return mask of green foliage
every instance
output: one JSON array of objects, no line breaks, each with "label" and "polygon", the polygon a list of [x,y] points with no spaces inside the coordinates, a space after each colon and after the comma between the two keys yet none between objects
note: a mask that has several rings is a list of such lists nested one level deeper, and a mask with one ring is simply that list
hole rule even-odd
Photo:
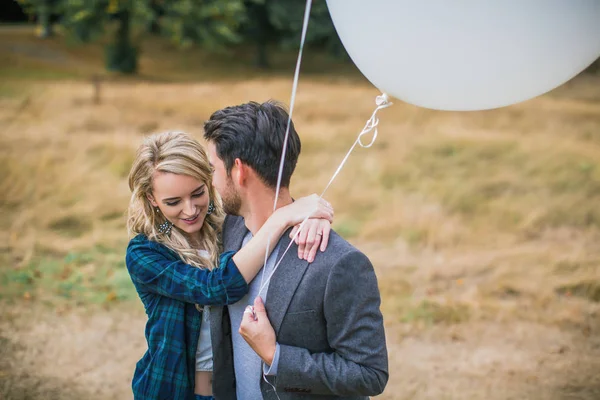
[{"label": "green foliage", "polygon": [[48,37],[53,35],[51,20],[51,15],[58,12],[61,0],[17,0],[25,13],[31,16],[37,16],[38,21],[40,28],[38,35],[43,38]]},{"label": "green foliage", "polygon": [[48,301],[52,304],[58,304],[62,302],[77,304],[105,304],[117,301],[127,301],[137,298],[135,290],[124,263],[122,254],[114,249],[97,247],[81,252],[71,252],[63,257],[45,254],[35,255],[27,265],[19,268],[4,267],[0,269],[0,284],[3,288],[0,298],[8,299],[18,297],[35,300]]},{"label": "green foliage", "polygon": [[[162,33],[183,49],[197,44],[212,51],[223,51],[232,46],[243,42],[256,45],[257,63],[260,67],[269,67],[268,47],[274,46],[287,49],[298,48],[306,2],[302,0],[205,0],[201,1],[189,0],[19,0],[24,10],[46,22],[43,32],[50,32],[49,15],[54,14],[60,15],[61,28],[75,41],[85,43],[110,35],[112,39],[105,51],[106,58],[105,65],[108,70],[129,73],[137,72],[138,46],[134,38],[145,33]],[[308,44],[327,49],[337,56],[347,56],[336,33],[325,2],[313,2],[306,40]]]},{"label": "green foliage", "polygon": [[[248,0],[244,2],[246,9],[246,18],[241,27],[240,33],[246,42],[257,45],[257,62],[260,67],[268,67],[267,46],[273,45],[287,49],[298,48],[300,41],[306,2],[302,0]],[[312,4],[306,39],[307,44],[327,49],[337,57],[348,57],[338,37],[331,19],[325,2],[319,1]]]},{"label": "green foliage", "polygon": [[[297,48],[299,44],[302,30],[302,26],[305,9],[306,0],[291,0],[279,1],[257,0],[264,1],[268,9],[269,20],[281,35],[280,44],[285,47]],[[327,8],[326,2],[322,1],[313,1],[311,8],[311,12],[306,37],[307,43],[324,47],[339,55],[345,54],[342,46],[334,27]]]},{"label": "green foliage", "polygon": [[163,3],[164,15],[160,19],[161,30],[170,37],[174,42],[183,47],[188,47],[194,44],[200,44],[212,50],[222,50],[227,45],[237,43],[241,40],[236,30],[244,17],[245,11],[242,0],[207,0],[200,2],[192,0],[176,0]]}]

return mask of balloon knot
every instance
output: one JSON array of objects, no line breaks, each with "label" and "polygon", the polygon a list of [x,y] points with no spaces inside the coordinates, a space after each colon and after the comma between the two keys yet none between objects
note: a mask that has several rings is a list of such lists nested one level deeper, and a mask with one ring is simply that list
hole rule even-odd
[{"label": "balloon knot", "polygon": [[376,97],[376,105],[379,106],[386,105],[389,103],[389,99],[387,94],[386,93],[382,93],[382,94]]}]

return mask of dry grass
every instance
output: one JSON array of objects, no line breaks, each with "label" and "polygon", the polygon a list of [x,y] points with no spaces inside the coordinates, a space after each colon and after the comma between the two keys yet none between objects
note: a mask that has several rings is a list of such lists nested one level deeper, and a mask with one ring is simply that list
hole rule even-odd
[{"label": "dry grass", "polygon": [[[381,112],[380,136],[373,149],[358,149],[326,196],[336,206],[336,229],[367,253],[375,264],[380,281],[391,357],[391,379],[383,399],[600,399],[599,285],[600,267],[600,160],[600,80],[595,77],[581,77],[547,96],[504,109],[475,113],[434,112],[399,103]],[[142,62],[148,79],[114,80],[103,83],[101,105],[92,103],[92,85],[86,81],[97,49],[64,49],[54,41],[47,48],[81,62],[83,72],[54,61],[35,61],[44,66],[52,65],[71,80],[30,79],[37,67],[30,57],[9,53],[11,80],[0,82],[0,295],[4,308],[0,333],[7,345],[0,345],[13,361],[0,364],[0,374],[15,383],[0,388],[0,395],[14,395],[29,377],[62,398],[77,397],[78,389],[102,399],[127,396],[129,373],[143,348],[143,316],[129,281],[122,260],[127,241],[123,214],[130,196],[125,179],[135,149],[144,134],[170,129],[183,129],[201,138],[202,123],[215,109],[248,100],[289,99],[290,77],[238,74],[245,79],[179,83],[151,78],[171,69],[185,72],[191,59],[202,60],[202,55],[182,57],[179,63],[171,50],[149,47]],[[371,112],[377,91],[357,77],[331,80],[323,76],[302,77],[294,116],[303,142],[303,152],[292,185],[294,196],[321,191]],[[83,353],[110,336],[110,345],[90,358],[100,365],[77,365]],[[60,392],[54,361],[63,363],[67,385],[82,383],[71,392]],[[40,353],[39,335],[60,336],[51,355]],[[132,331],[105,327],[111,319],[130,318],[139,329]],[[47,328],[29,332],[33,319]],[[104,337],[93,336],[94,326],[103,327]],[[24,375],[23,365],[30,365],[35,374]],[[196,78],[182,73],[174,81]],[[121,356],[101,361],[116,350]],[[49,314],[36,309],[49,306],[54,310]],[[56,320],[65,328],[52,327]]]}]

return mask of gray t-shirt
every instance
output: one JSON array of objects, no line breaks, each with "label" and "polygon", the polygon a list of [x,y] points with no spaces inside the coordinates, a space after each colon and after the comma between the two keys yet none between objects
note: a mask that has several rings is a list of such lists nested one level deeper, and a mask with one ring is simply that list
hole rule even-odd
[{"label": "gray t-shirt", "polygon": [[[203,308],[202,318],[200,334],[197,346],[196,355],[196,371],[213,371],[213,359],[210,328],[210,320],[209,316],[210,312],[210,306],[205,305]],[[209,253],[205,250],[198,250],[198,254],[203,257],[209,257]]]},{"label": "gray t-shirt", "polygon": [[[260,387],[260,382],[262,378],[261,359],[252,349],[238,332],[246,306],[254,304],[254,300],[258,296],[262,281],[266,282],[270,275],[276,263],[279,250],[279,245],[274,243],[275,248],[268,259],[266,265],[257,275],[249,285],[249,293],[239,301],[234,304],[228,306],[232,330],[232,339],[237,398],[239,400],[253,400],[262,398]],[[268,282],[260,294],[265,303],[268,289]],[[252,237],[250,231],[243,239],[242,247],[245,246]]]}]

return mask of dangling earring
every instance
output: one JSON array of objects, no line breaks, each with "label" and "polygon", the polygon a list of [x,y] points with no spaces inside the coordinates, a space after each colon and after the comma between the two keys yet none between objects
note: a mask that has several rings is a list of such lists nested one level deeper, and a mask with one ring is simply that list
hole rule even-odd
[{"label": "dangling earring", "polygon": [[161,233],[168,235],[170,235],[173,225],[170,221],[166,220],[166,221],[159,225],[158,230]]},{"label": "dangling earring", "polygon": [[[170,221],[166,220],[164,220],[166,221],[159,225],[158,230],[161,233],[168,235],[170,235],[172,228],[173,224]],[[158,207],[155,208],[156,213],[159,213],[160,211]]]},{"label": "dangling earring", "polygon": [[215,204],[211,201],[208,206],[207,213],[207,215],[209,215],[213,213],[215,209],[214,205]]}]

